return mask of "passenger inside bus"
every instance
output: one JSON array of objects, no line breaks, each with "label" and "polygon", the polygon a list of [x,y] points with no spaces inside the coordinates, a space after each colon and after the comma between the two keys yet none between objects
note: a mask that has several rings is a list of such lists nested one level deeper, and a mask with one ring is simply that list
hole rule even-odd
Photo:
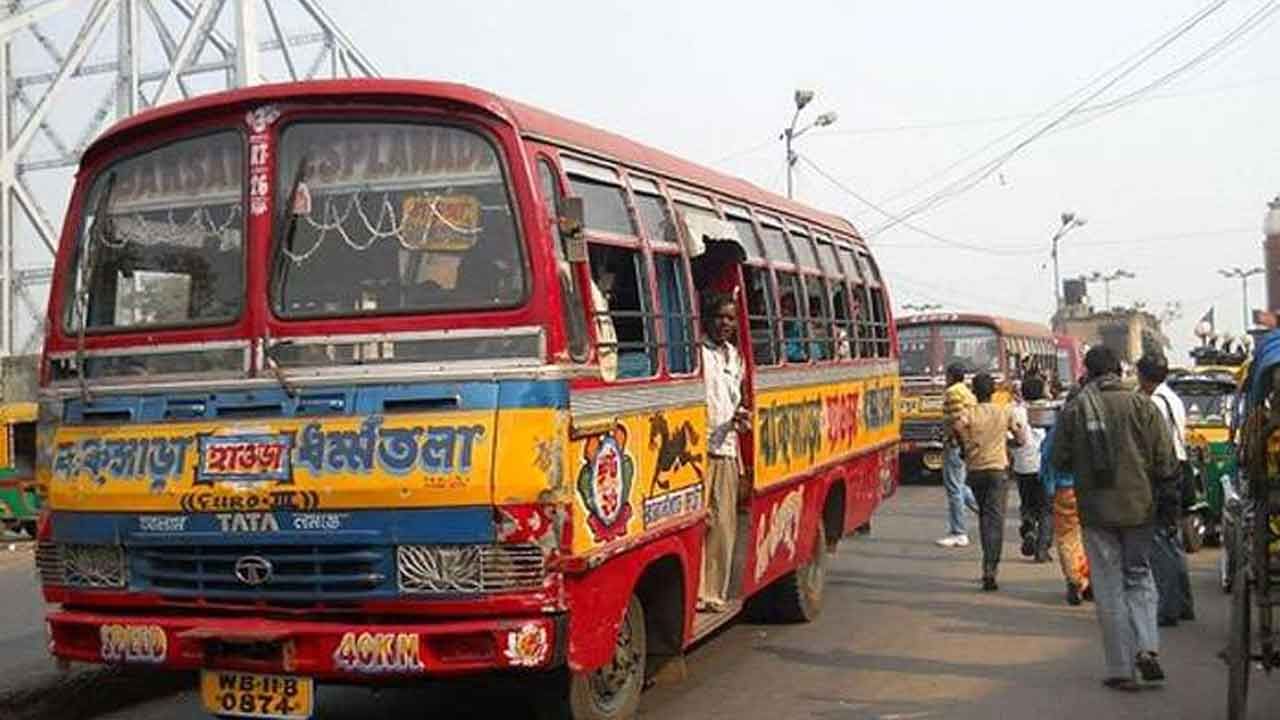
[{"label": "passenger inside bus", "polygon": [[808,358],[802,323],[797,311],[797,304],[794,292],[789,288],[784,288],[781,300],[781,306],[783,322],[784,350],[788,362],[806,362]]},{"label": "passenger inside bus", "polygon": [[654,370],[651,336],[651,315],[646,308],[647,293],[642,292],[640,264],[644,260],[637,251],[620,247],[592,243],[589,250],[589,258],[592,280],[603,302],[602,307],[596,307],[597,328],[605,317],[616,335],[616,349],[618,361],[618,377],[624,379],[650,376]]}]

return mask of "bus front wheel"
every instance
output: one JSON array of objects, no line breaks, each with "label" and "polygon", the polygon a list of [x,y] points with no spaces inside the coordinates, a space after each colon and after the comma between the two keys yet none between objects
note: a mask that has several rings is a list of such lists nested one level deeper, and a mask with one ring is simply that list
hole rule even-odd
[{"label": "bus front wheel", "polygon": [[562,676],[552,697],[538,708],[538,717],[559,720],[629,720],[635,716],[638,709],[645,678],[647,644],[644,611],[639,599],[634,594],[630,599],[616,638],[613,658],[602,667],[590,672],[567,671],[567,677]]}]

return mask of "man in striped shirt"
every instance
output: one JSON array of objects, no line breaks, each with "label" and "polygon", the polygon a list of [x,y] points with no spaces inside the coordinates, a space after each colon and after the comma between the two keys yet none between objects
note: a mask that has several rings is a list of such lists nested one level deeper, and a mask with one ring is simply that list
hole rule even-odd
[{"label": "man in striped shirt", "polygon": [[965,509],[977,507],[972,489],[966,483],[965,461],[954,431],[955,426],[963,411],[977,404],[976,398],[965,383],[965,367],[957,362],[947,367],[947,387],[944,393],[943,418],[944,449],[943,480],[948,502],[948,534],[935,542],[942,547],[968,547],[969,541],[965,519]]}]

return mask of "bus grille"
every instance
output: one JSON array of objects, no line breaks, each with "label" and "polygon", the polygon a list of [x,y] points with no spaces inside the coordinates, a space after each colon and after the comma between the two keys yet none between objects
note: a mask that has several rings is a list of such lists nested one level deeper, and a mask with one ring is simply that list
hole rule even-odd
[{"label": "bus grille", "polygon": [[[385,547],[344,545],[260,546],[182,545],[132,548],[135,577],[149,589],[167,596],[209,599],[299,602],[321,602],[333,600],[356,600],[378,594],[392,573],[390,549]],[[260,584],[253,586],[237,575],[236,564],[250,556],[261,569],[263,560],[270,568],[269,576]]]},{"label": "bus grille", "polygon": [[42,584],[47,585],[63,585],[67,582],[59,545],[52,542],[42,541],[37,543],[35,554],[35,565]]},{"label": "bus grille", "polygon": [[942,423],[938,421],[917,421],[907,420],[902,422],[901,436],[904,441],[925,442],[942,442]]}]

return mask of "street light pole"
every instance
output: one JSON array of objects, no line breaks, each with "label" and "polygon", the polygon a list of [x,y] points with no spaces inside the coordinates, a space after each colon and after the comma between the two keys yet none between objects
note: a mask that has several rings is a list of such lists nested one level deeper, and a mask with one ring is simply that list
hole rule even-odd
[{"label": "street light pole", "polygon": [[1249,327],[1248,296],[1248,278],[1264,272],[1264,268],[1256,266],[1248,270],[1245,270],[1239,267],[1234,267],[1230,269],[1219,269],[1219,274],[1227,278],[1239,278],[1242,286],[1242,330],[1247,331]]},{"label": "street light pole", "polygon": [[1052,247],[1051,254],[1053,262],[1054,276],[1055,308],[1055,315],[1062,310],[1062,296],[1058,257],[1059,259],[1058,246],[1059,240],[1072,229],[1085,225],[1086,219],[1076,216],[1074,212],[1066,211],[1061,214],[1061,225],[1052,238]]},{"label": "street light pole", "polygon": [[790,125],[782,131],[781,139],[785,142],[786,179],[787,199],[793,199],[793,169],[797,161],[798,157],[792,148],[793,141],[801,135],[814,127],[821,127],[833,124],[838,118],[837,112],[829,111],[820,115],[811,123],[797,130],[796,126],[801,111],[814,98],[815,92],[808,90],[796,90],[794,94],[794,100],[796,108]]},{"label": "street light pole", "polygon": [[1131,279],[1137,277],[1131,272],[1124,269],[1118,269],[1113,272],[1108,274],[1104,274],[1097,271],[1092,272],[1087,279],[1091,281],[1100,281],[1104,283],[1104,289],[1105,301],[1104,310],[1110,310],[1111,306],[1110,299],[1110,284],[1113,280],[1120,279]]}]

